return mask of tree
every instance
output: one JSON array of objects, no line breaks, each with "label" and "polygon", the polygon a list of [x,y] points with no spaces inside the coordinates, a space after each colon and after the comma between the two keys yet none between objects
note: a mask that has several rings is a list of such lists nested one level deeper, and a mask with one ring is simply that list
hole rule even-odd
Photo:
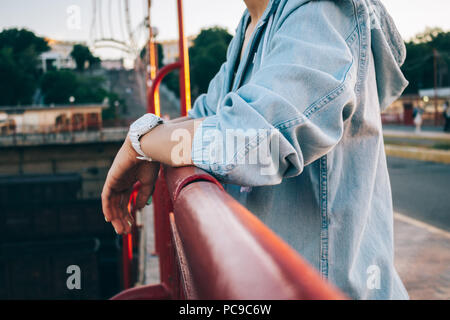
[{"label": "tree", "polygon": [[79,85],[76,74],[71,71],[67,70],[49,71],[43,75],[41,82],[41,90],[44,97],[44,102],[47,104],[68,104],[70,96],[75,96],[75,93]]},{"label": "tree", "polygon": [[207,29],[203,29],[194,41],[193,46],[189,49],[191,73],[191,80],[192,98],[193,100],[201,94],[207,91],[209,83],[219,70],[221,65],[226,61],[226,54],[229,43],[233,37],[226,31],[228,30],[218,27],[214,27]]},{"label": "tree", "polygon": [[75,44],[72,49],[71,54],[72,58],[74,59],[76,63],[76,67],[78,71],[84,71],[86,63],[88,63],[89,67],[90,68],[94,67],[100,63],[100,59],[97,57],[93,56],[93,55],[88,47],[80,44]]},{"label": "tree", "polygon": [[41,83],[41,90],[46,104],[68,104],[70,97],[74,97],[77,104],[98,103],[103,103],[106,97],[109,102],[109,107],[103,110],[104,119],[114,119],[118,116],[116,113],[116,108],[114,104],[117,100],[122,107],[126,107],[125,102],[118,94],[109,91],[105,89],[105,80],[103,77],[89,76],[78,74],[70,70],[57,70],[50,71],[43,75]]},{"label": "tree", "polygon": [[38,84],[38,79],[40,75],[38,67],[38,58],[41,53],[50,50],[45,39],[38,37],[31,31],[24,29],[17,29],[16,28],[3,30],[0,34],[0,105],[13,105],[30,104],[34,93]]},{"label": "tree", "polygon": [[434,87],[434,65],[435,51],[437,54],[436,60],[437,64],[437,78],[439,87],[450,86],[449,72],[448,67],[450,63],[450,32],[445,32],[438,28],[431,29],[427,28],[424,32],[417,35],[411,40],[406,43],[407,53],[407,57],[402,69],[406,77],[410,83],[405,93],[417,94],[419,89]]},{"label": "tree", "polygon": [[[215,27],[207,29],[203,29],[195,39],[193,45],[189,50],[191,82],[191,88],[192,102],[201,94],[207,91],[209,83],[218,71],[220,67],[226,59],[226,52],[232,37],[227,31],[228,30],[218,27]],[[178,96],[179,96],[179,71],[174,71],[167,76],[163,81],[164,84]]]},{"label": "tree", "polygon": [[0,49],[7,47],[12,48],[14,54],[19,54],[23,52],[32,49],[37,55],[50,49],[45,39],[37,36],[32,32],[26,29],[21,29],[13,28],[11,29],[6,29],[0,33]]}]

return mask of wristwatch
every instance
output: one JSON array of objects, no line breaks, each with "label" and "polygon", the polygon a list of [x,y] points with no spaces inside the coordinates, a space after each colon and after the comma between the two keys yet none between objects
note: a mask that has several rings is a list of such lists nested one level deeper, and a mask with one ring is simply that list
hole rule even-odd
[{"label": "wristwatch", "polygon": [[152,113],[148,113],[138,119],[131,124],[128,134],[129,138],[134,149],[140,156],[136,158],[142,160],[152,161],[152,159],[145,155],[141,148],[140,143],[140,139],[143,135],[147,133],[160,124],[161,124],[165,121]]}]

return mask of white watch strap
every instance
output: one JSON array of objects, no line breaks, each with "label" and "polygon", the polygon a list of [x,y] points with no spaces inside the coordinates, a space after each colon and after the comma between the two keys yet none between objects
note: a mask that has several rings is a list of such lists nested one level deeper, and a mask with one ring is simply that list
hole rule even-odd
[{"label": "white watch strap", "polygon": [[132,145],[134,149],[140,156],[136,157],[137,159],[149,161],[153,161],[150,157],[146,156],[144,152],[142,150],[140,146],[139,139],[137,143],[132,142]]},{"label": "white watch strap", "polygon": [[164,122],[161,118],[153,114],[149,113],[136,120],[131,126],[128,134],[132,145],[134,149],[140,156],[137,157],[137,159],[149,161],[153,160],[149,157],[142,151],[139,139],[145,134],[150,131],[155,127]]}]

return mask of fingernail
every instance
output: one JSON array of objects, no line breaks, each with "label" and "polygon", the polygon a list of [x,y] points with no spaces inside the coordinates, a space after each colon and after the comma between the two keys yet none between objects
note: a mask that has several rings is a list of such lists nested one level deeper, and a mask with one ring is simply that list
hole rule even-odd
[{"label": "fingernail", "polygon": [[132,227],[132,224],[129,220],[127,221],[129,226]]},{"label": "fingernail", "polygon": [[104,217],[105,221],[108,222],[110,221],[106,218],[108,217]]}]

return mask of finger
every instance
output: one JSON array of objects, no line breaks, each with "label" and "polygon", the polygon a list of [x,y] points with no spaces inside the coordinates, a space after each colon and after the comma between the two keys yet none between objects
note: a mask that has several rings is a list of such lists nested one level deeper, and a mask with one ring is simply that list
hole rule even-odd
[{"label": "finger", "polygon": [[148,184],[144,185],[141,185],[136,200],[136,208],[138,209],[142,209],[146,205],[148,200],[152,193],[154,188],[154,185],[152,184]]},{"label": "finger", "polygon": [[106,182],[101,195],[102,206],[102,210],[106,221],[112,221],[114,217],[113,216],[113,212],[111,200],[112,195],[111,191],[106,184]]},{"label": "finger", "polygon": [[126,233],[131,233],[133,223],[132,222],[130,218],[130,216],[127,217],[123,219],[122,220],[125,230]]},{"label": "finger", "polygon": [[130,198],[132,191],[131,187],[130,190],[121,195],[120,203],[121,217],[125,217],[129,214],[129,210],[128,206],[130,201]]},{"label": "finger", "polygon": [[123,227],[124,233],[127,234],[131,232],[132,228],[132,222],[131,215],[126,215],[128,216],[121,219],[121,220]]},{"label": "finger", "polygon": [[133,225],[134,220],[131,215],[132,214],[126,214],[128,215],[120,219],[124,228],[124,232],[126,233],[130,233]]},{"label": "finger", "polygon": [[111,221],[111,225],[112,224],[114,228],[116,233],[119,234],[123,234],[125,230],[125,227],[122,222],[121,219],[115,219]]},{"label": "finger", "polygon": [[120,207],[120,203],[121,195],[120,193],[114,193],[112,197],[110,199],[111,207],[110,205],[112,219],[110,220],[121,219],[122,217],[121,211]]},{"label": "finger", "polygon": [[117,219],[122,219],[123,217],[123,215],[121,205],[121,201],[123,194],[124,193],[117,193],[114,197],[112,201],[113,205],[114,218]]}]

